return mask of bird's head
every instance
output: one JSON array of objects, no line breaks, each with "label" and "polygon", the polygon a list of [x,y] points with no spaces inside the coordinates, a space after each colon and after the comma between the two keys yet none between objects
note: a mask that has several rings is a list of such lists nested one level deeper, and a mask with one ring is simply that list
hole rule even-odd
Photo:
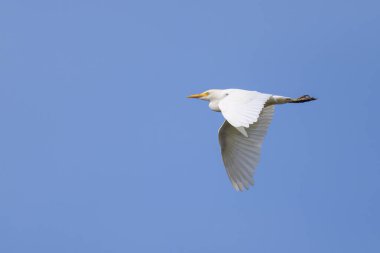
[{"label": "bird's head", "polygon": [[211,89],[213,90],[208,90],[202,93],[191,95],[187,97],[190,98],[197,98],[199,99],[208,101],[224,99],[223,98],[229,95],[229,94],[227,90]]}]

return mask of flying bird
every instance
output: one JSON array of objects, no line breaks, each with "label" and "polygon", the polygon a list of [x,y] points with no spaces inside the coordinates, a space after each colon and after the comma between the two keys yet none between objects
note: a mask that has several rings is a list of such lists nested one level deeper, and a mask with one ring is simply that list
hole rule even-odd
[{"label": "flying bird", "polygon": [[254,186],[254,181],[253,176],[260,158],[261,146],[274,112],[274,106],[278,104],[297,103],[302,103],[317,100],[309,95],[305,95],[295,99],[288,97],[266,94],[255,91],[251,91],[238,89],[212,89],[202,93],[189,96],[187,98],[194,98],[209,101],[209,108],[214,111],[221,112],[225,120],[219,131],[219,141],[223,162],[230,180],[235,190],[240,191],[248,190],[250,186]]}]

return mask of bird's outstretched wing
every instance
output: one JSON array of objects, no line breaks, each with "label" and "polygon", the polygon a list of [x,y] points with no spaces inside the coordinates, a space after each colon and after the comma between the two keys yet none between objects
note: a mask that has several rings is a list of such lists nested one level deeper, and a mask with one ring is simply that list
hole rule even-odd
[{"label": "bird's outstretched wing", "polygon": [[219,144],[220,144],[223,161],[228,175],[234,188],[238,191],[242,191],[248,188],[254,184],[253,175],[260,158],[261,146],[274,112],[274,106],[267,106],[262,111],[256,123],[250,125],[248,129],[246,129],[248,133],[248,137],[243,136],[240,132],[227,121],[226,120],[219,130]]},{"label": "bird's outstretched wing", "polygon": [[234,89],[230,91],[228,96],[223,99],[219,102],[219,107],[224,117],[230,124],[236,128],[241,129],[243,127],[248,128],[249,126],[257,121],[261,111],[267,101],[272,95],[260,93],[255,91],[251,91]]}]

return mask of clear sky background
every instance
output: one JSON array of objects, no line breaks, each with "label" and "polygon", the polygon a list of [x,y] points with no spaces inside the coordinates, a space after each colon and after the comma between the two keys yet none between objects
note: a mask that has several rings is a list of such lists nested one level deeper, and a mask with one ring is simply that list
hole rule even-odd
[{"label": "clear sky background", "polygon": [[[380,1],[302,1],[166,1],[67,1],[2,1],[0,6],[0,252],[8,253],[159,252],[293,252],[380,252],[380,126],[378,98],[380,91]],[[263,147],[262,158],[255,177],[256,184],[250,191],[239,193],[234,191],[226,175],[219,152],[217,131],[223,120],[222,116],[209,110],[206,102],[186,99],[187,95],[204,91],[211,88],[240,88],[293,97],[309,94],[319,98],[317,102],[278,106]]]}]

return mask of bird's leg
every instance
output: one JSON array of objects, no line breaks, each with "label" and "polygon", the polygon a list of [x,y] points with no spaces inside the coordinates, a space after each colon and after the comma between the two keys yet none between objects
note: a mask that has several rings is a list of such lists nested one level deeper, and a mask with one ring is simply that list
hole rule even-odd
[{"label": "bird's leg", "polygon": [[300,103],[309,102],[317,99],[308,95],[303,95],[305,96],[298,97],[300,98],[292,99],[291,100],[289,103]]},{"label": "bird's leg", "polygon": [[293,100],[291,98],[287,97],[280,96],[274,95],[270,97],[266,103],[265,106],[267,106],[279,104],[284,104],[289,103]]},{"label": "bird's leg", "polygon": [[293,98],[286,97],[274,95],[273,96],[269,98],[265,105],[266,106],[274,105],[278,104],[295,103],[302,103],[312,101],[317,99],[308,95],[305,95],[298,98],[293,99]]}]

